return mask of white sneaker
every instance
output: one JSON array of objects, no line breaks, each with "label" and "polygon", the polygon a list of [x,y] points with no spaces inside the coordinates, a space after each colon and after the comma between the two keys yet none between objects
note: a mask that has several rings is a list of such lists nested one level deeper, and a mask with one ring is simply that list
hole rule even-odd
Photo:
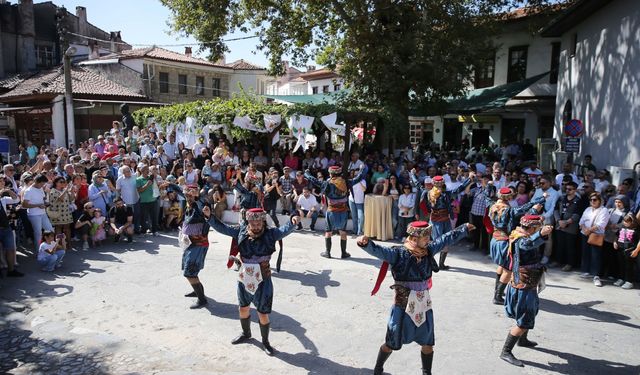
[{"label": "white sneaker", "polygon": [[586,272],[584,273],[583,273],[579,276],[582,278],[586,279],[591,278],[591,277],[590,273]]},{"label": "white sneaker", "polygon": [[625,282],[621,287],[623,289],[633,289],[633,283],[629,282]]},{"label": "white sneaker", "polygon": [[614,284],[614,285],[619,287],[623,285],[625,282],[624,280],[620,279],[618,279]]},{"label": "white sneaker", "polygon": [[87,250],[89,249],[89,245],[87,241],[84,241],[83,246],[82,244],[82,248],[83,250]]},{"label": "white sneaker", "polygon": [[597,276],[596,276],[593,278],[593,282],[596,287],[602,287],[602,283],[599,277]]}]

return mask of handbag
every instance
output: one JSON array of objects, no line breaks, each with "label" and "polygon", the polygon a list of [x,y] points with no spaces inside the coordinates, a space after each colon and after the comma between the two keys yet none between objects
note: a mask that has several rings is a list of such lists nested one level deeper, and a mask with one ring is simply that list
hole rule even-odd
[{"label": "handbag", "polygon": [[61,219],[62,213],[59,211],[53,210],[47,207],[46,212],[50,220],[54,220],[55,221],[59,219]]},{"label": "handbag", "polygon": [[[604,240],[604,234],[590,233],[587,242],[589,245],[596,246],[603,246]],[[593,221],[595,223],[597,216],[597,214]]]}]

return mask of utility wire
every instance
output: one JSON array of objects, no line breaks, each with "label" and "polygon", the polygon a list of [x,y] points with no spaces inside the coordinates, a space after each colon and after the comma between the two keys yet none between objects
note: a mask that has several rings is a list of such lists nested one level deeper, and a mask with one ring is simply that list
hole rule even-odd
[{"label": "utility wire", "polygon": [[141,43],[137,43],[115,42],[108,40],[92,37],[71,32],[67,32],[67,34],[91,40],[108,43],[112,43],[121,45],[140,46],[146,46],[169,47],[190,46],[194,46],[202,44],[214,43],[221,42],[226,42],[258,38],[259,35],[248,36],[238,37],[226,39],[220,39],[212,41],[197,42],[191,43],[164,44],[146,43],[148,44]]}]

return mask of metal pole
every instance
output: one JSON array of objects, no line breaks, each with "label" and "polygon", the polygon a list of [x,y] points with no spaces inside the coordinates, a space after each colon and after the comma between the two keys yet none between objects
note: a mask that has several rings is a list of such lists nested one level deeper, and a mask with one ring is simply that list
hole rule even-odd
[{"label": "metal pole", "polygon": [[70,147],[71,144],[76,145],[75,136],[74,109],[73,105],[72,90],[71,67],[71,61],[70,57],[65,51],[63,61],[64,70],[65,88],[65,100],[67,121],[66,122],[68,139],[67,140],[67,147]]}]

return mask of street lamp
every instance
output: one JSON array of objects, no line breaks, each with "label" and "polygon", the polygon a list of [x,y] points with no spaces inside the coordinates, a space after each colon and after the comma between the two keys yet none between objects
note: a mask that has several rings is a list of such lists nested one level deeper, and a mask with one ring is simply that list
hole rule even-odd
[{"label": "street lamp", "polygon": [[77,51],[75,47],[71,46],[67,48],[64,54],[63,63],[65,87],[65,99],[67,122],[66,120],[68,141],[66,146],[69,147],[76,144],[75,139],[75,132],[74,113],[72,93],[71,64],[71,57],[74,56]]}]

